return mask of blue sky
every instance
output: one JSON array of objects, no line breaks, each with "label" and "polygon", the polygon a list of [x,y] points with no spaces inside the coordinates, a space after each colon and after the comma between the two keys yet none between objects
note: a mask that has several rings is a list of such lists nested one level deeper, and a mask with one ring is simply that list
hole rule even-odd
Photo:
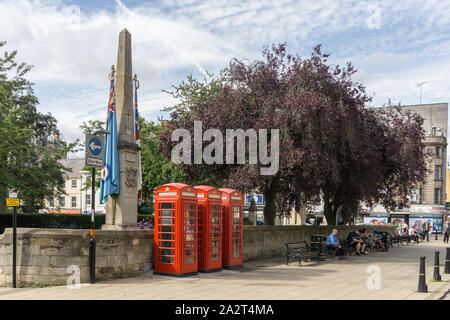
[{"label": "blue sky", "polygon": [[341,0],[219,1],[176,0],[154,1],[138,1],[132,0],[112,1],[64,0],[40,1],[18,0],[10,1],[0,0],[0,40],[8,41],[7,50],[19,50],[18,59],[35,66],[29,76],[35,84],[35,91],[40,101],[40,111],[54,113],[65,139],[72,140],[81,136],[78,126],[85,120],[105,118],[108,93],[107,75],[112,64],[116,63],[118,34],[124,26],[131,32],[133,47],[133,70],[141,80],[139,95],[141,114],[148,119],[155,119],[162,114],[161,109],[174,103],[170,96],[161,91],[181,82],[189,73],[201,79],[205,70],[216,73],[233,58],[260,59],[263,46],[287,41],[289,51],[308,57],[315,44],[322,44],[323,51],[331,53],[331,62],[342,64],[350,60],[359,71],[355,78],[366,85],[368,93],[373,97],[373,106],[379,106],[389,99],[406,104],[417,104],[419,100],[418,82],[427,82],[423,89],[423,103],[449,102],[450,98],[450,1],[436,0],[360,1]]}]

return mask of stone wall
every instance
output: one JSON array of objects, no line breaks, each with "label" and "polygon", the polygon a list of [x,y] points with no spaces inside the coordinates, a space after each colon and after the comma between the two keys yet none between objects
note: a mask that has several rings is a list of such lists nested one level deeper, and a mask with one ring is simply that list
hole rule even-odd
[{"label": "stone wall", "polygon": [[[80,267],[80,277],[81,283],[89,282],[89,240],[90,230],[50,229],[24,228],[17,228],[17,286],[40,285],[64,285],[71,274],[66,272],[71,264]],[[142,274],[146,269],[150,269],[150,264],[153,259],[153,231],[139,230],[124,230],[120,231],[106,230],[96,230],[96,279],[101,280],[134,276]],[[8,227],[0,237],[0,286],[12,286],[12,229]]]},{"label": "stone wall", "polygon": [[306,241],[309,243],[313,234],[329,235],[334,228],[338,229],[338,238],[346,238],[349,232],[364,228],[368,230],[373,230],[386,231],[392,233],[395,231],[395,227],[379,225],[367,226],[362,226],[244,226],[243,243],[243,261],[248,261],[271,258],[285,255],[286,251],[284,244],[288,242]]},{"label": "stone wall", "polygon": [[[65,285],[72,274],[67,272],[70,265],[74,265],[80,268],[80,283],[89,283],[89,230],[17,228],[17,286],[42,285]],[[127,230],[123,231],[109,230],[96,230],[96,280],[102,280],[138,276],[150,269],[153,261],[153,231],[139,230]],[[338,238],[345,238],[349,232],[361,228],[360,226],[244,226],[243,245],[243,254],[244,262],[281,256],[285,255],[284,243],[305,240],[309,242],[312,234],[328,235],[333,228],[338,228]],[[4,233],[0,235],[0,286],[12,286],[12,228],[7,228]],[[370,230],[376,229],[393,232],[395,228],[387,226],[363,226]]]}]

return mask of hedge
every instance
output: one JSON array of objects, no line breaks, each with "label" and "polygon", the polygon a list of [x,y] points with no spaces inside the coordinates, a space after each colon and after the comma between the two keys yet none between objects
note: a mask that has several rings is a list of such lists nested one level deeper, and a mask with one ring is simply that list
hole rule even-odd
[{"label": "hedge", "polygon": [[[17,213],[17,227],[40,228],[54,228],[77,229],[90,229],[90,214],[59,214],[37,213]],[[3,233],[5,228],[12,227],[12,213],[4,213],[0,215],[0,233]],[[95,214],[95,228],[100,229],[105,222],[106,214]],[[153,223],[153,216],[149,215],[144,215],[138,214],[138,223],[144,224],[144,222],[149,222]]]}]

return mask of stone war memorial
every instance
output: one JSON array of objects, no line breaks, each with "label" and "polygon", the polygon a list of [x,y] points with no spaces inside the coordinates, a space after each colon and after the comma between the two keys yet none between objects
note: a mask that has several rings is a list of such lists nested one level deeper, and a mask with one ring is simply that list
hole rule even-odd
[{"label": "stone war memorial", "polygon": [[120,193],[117,195],[111,195],[107,202],[106,209],[106,223],[102,229],[105,230],[122,230],[124,225],[133,226],[137,224],[137,212],[138,202],[137,193],[138,165],[139,167],[137,153],[139,149],[135,142],[135,131],[133,97],[132,57],[131,36],[127,29],[123,29],[119,36],[115,93],[118,134],[118,145],[120,176]]}]

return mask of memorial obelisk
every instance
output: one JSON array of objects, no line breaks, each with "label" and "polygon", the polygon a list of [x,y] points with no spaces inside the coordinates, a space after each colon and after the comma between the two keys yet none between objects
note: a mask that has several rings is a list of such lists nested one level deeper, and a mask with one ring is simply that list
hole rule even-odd
[{"label": "memorial obelisk", "polygon": [[139,148],[136,143],[135,136],[134,110],[133,99],[132,61],[131,40],[131,35],[127,29],[123,29],[119,35],[119,43],[117,61],[115,93],[116,101],[116,113],[118,133],[118,147],[120,175],[120,186],[119,194],[110,196],[106,204],[106,223],[102,228],[108,230],[120,230],[127,226],[133,226],[137,224],[138,191],[138,154]]}]

